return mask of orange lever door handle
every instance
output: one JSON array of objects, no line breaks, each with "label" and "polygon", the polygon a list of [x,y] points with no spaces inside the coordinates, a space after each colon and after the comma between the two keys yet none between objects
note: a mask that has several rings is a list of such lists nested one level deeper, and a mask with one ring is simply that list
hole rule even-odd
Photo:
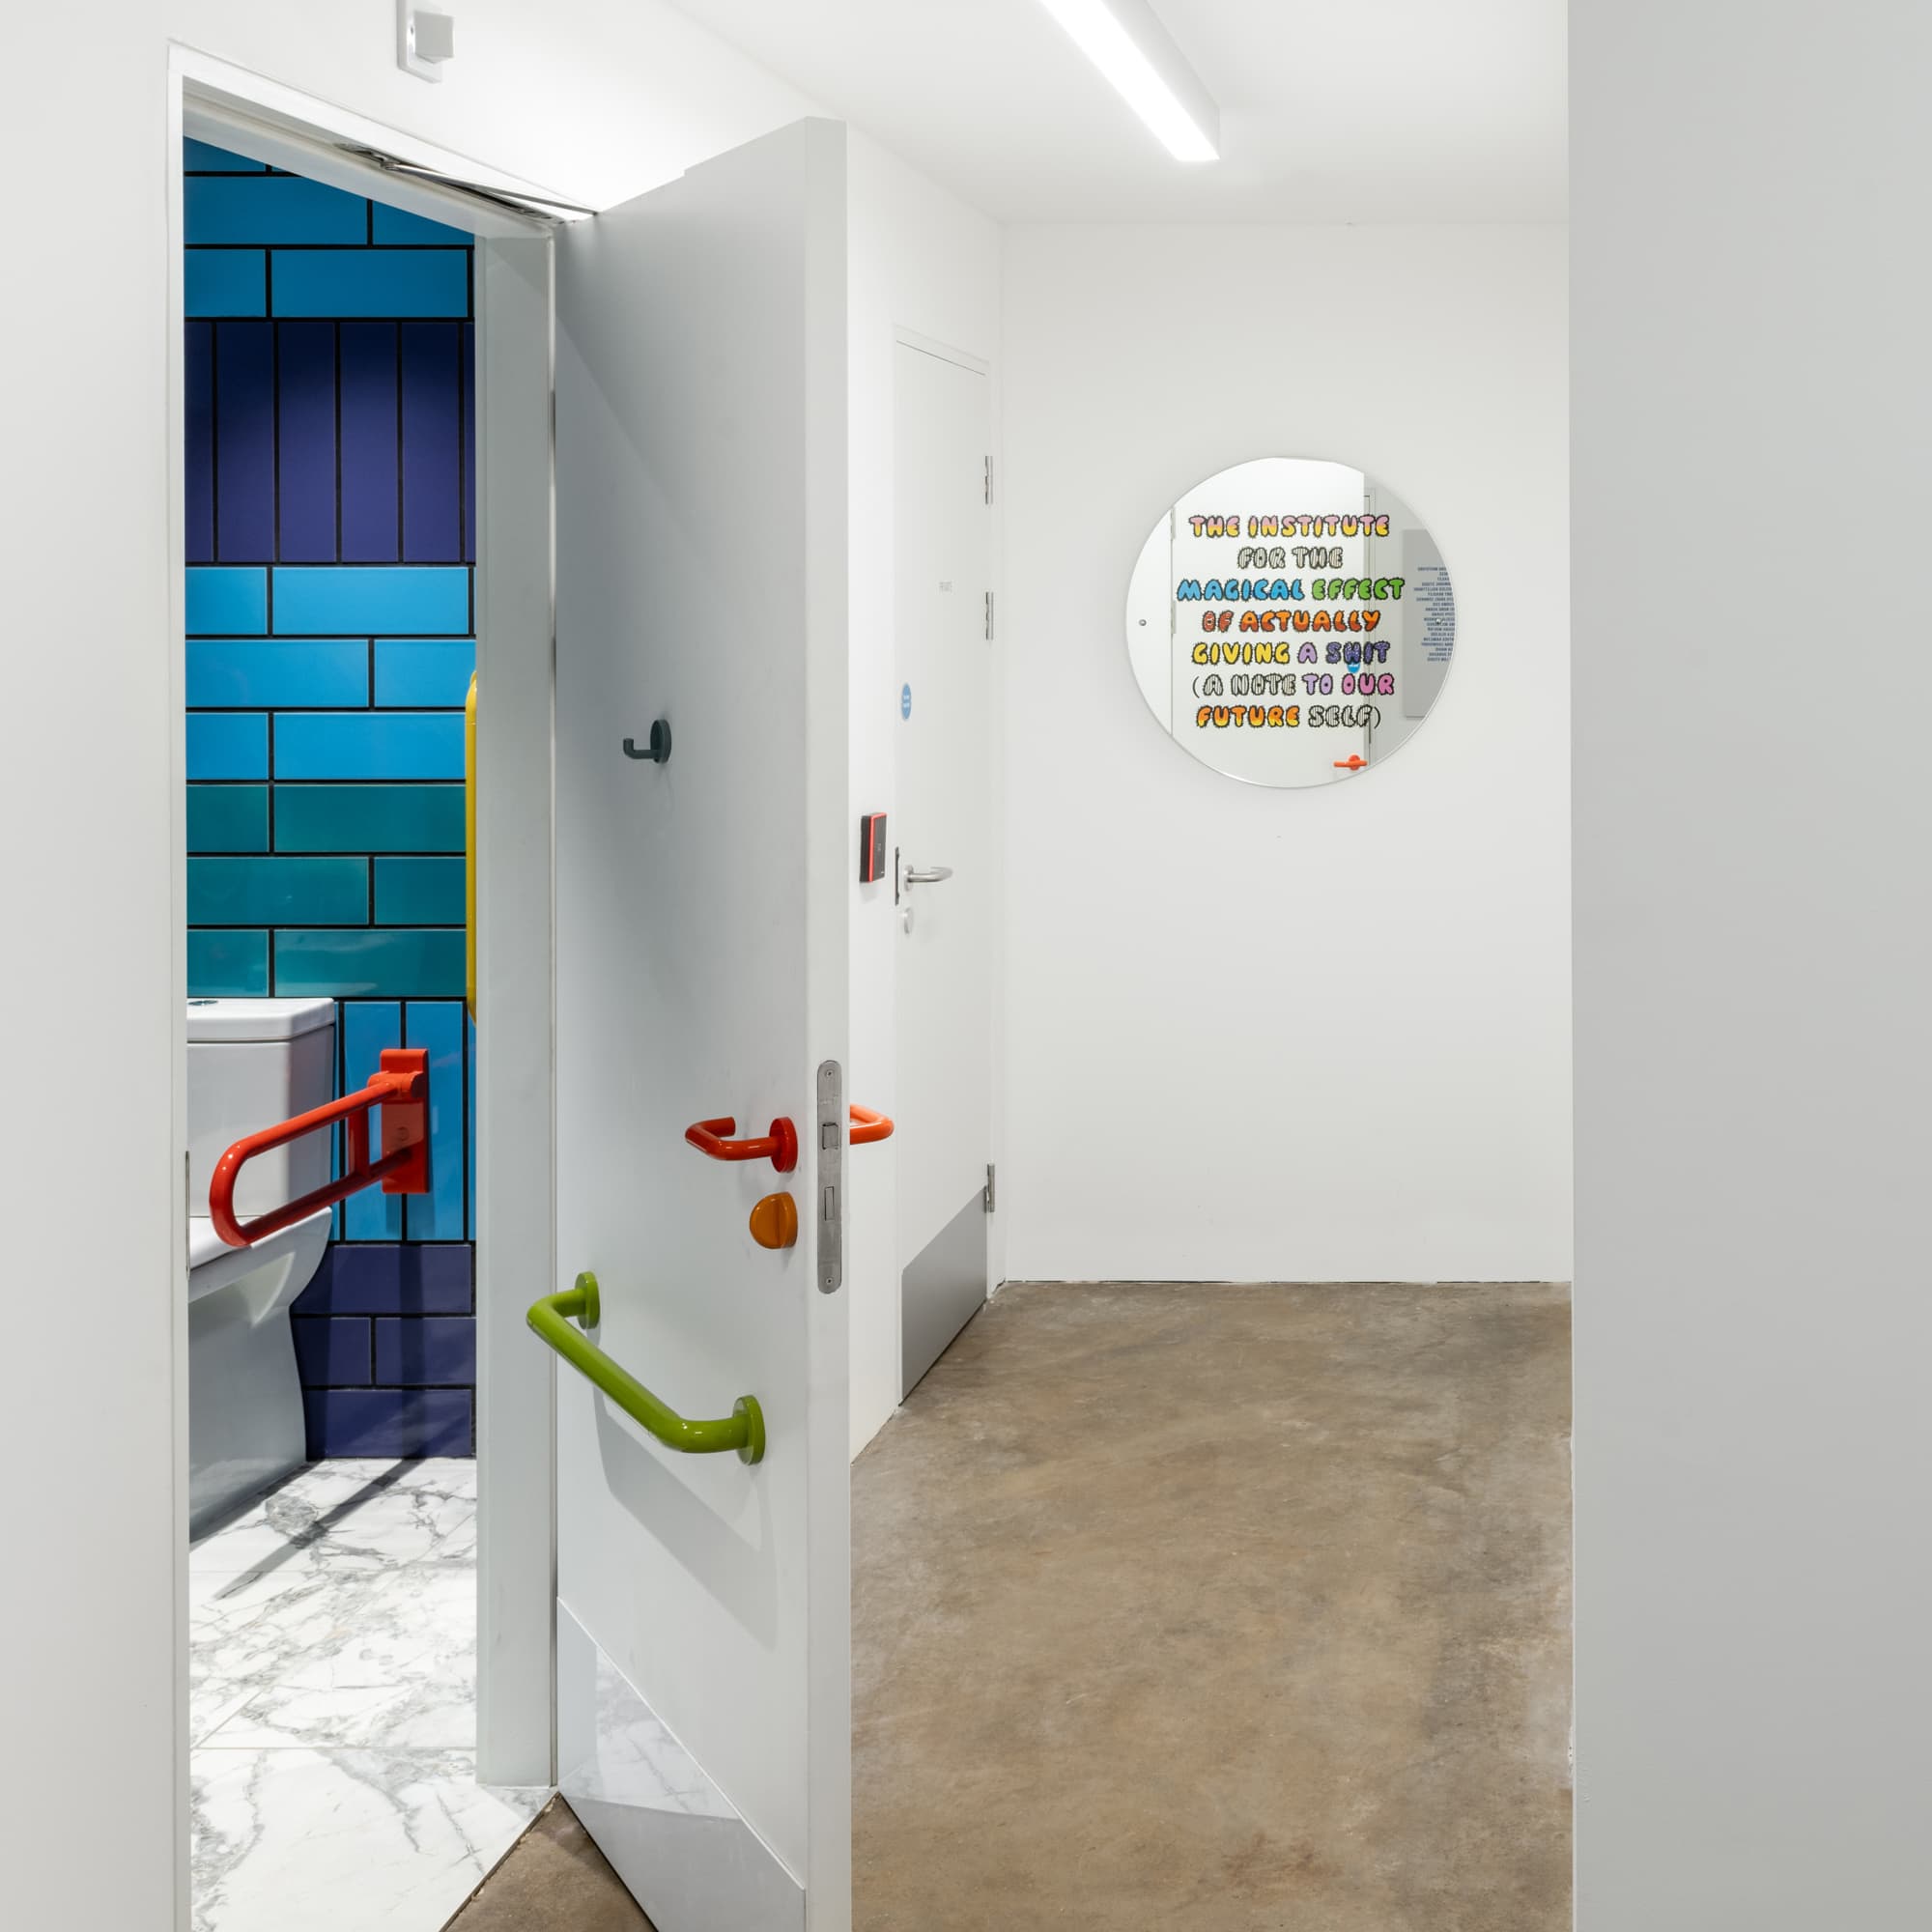
[{"label": "orange lever door handle", "polygon": [[851,1125],[848,1137],[851,1145],[858,1146],[883,1141],[891,1137],[895,1130],[895,1122],[891,1118],[853,1103],[848,1109]]},{"label": "orange lever door handle", "polygon": [[793,1123],[787,1117],[773,1120],[768,1136],[735,1140],[735,1117],[722,1117],[694,1123],[686,1131],[686,1141],[712,1158],[723,1161],[742,1161],[770,1158],[777,1172],[790,1173],[797,1164],[798,1139]]}]

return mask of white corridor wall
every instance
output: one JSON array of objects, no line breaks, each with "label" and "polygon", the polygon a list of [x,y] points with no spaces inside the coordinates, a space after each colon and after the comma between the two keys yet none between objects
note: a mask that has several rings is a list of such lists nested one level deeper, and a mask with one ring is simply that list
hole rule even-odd
[{"label": "white corridor wall", "polygon": [[[1412,228],[1039,226],[1010,229],[1007,251],[1005,605],[1007,1129],[1001,1206],[1012,1278],[1568,1279],[1571,1258],[1565,233],[1554,227]],[[1128,573],[1148,532],[1177,494],[1227,465],[1264,454],[1321,456],[1363,468],[1407,500],[1435,532],[1454,578],[1459,622],[1455,666],[1430,721],[1384,768],[1314,791],[1260,790],[1211,773],[1163,736],[1134,686],[1122,626]]]}]

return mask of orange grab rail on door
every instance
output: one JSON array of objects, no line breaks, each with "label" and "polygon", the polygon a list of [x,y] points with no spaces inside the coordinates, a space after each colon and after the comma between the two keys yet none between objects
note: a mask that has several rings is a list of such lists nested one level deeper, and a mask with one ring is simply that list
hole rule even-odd
[{"label": "orange grab rail on door", "polygon": [[[380,1180],[384,1194],[423,1194],[429,1190],[428,1131],[428,1049],[391,1048],[381,1051],[380,1069],[363,1089],[236,1142],[219,1157],[210,1184],[210,1217],[220,1239],[229,1246],[248,1246]],[[345,1122],[345,1174],[293,1202],[245,1223],[237,1220],[232,1201],[240,1173],[248,1160],[339,1122]],[[374,1107],[382,1108],[381,1154],[370,1160],[368,1113]]]},{"label": "orange grab rail on door", "polygon": [[797,1164],[798,1141],[795,1127],[788,1118],[774,1119],[767,1136],[735,1140],[735,1117],[722,1117],[696,1122],[686,1130],[686,1141],[712,1158],[723,1161],[742,1161],[770,1158],[778,1173],[791,1172]]},{"label": "orange grab rail on door", "polygon": [[851,1145],[858,1146],[879,1142],[891,1137],[895,1130],[895,1122],[891,1118],[853,1103],[848,1110],[851,1124],[848,1137]]}]

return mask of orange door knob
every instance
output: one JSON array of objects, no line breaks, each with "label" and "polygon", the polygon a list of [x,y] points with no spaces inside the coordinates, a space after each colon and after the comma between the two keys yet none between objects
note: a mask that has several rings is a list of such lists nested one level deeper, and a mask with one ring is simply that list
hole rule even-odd
[{"label": "orange door knob", "polygon": [[789,1248],[795,1244],[798,1232],[798,1217],[794,1198],[788,1192],[765,1196],[753,1207],[749,1221],[750,1231],[754,1240],[767,1249]]}]

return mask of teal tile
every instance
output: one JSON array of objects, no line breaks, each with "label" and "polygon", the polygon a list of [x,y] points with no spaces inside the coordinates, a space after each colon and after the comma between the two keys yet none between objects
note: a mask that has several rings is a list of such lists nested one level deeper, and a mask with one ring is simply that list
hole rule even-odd
[{"label": "teal tile", "polygon": [[460,998],[464,992],[466,938],[460,929],[384,928],[356,930],[281,929],[274,934],[274,974],[277,996],[331,996],[349,998]]},{"label": "teal tile", "polygon": [[191,853],[261,853],[269,850],[268,787],[260,784],[190,784],[187,789],[187,850]]},{"label": "teal tile", "polygon": [[274,311],[278,317],[366,318],[463,318],[469,315],[469,252],[465,249],[393,249],[351,251],[276,248],[273,265]]},{"label": "teal tile", "polygon": [[185,239],[188,245],[307,242],[365,245],[367,237],[368,203],[342,190],[294,175],[220,174],[186,180],[184,184]]},{"label": "teal tile", "polygon": [[275,789],[274,841],[277,852],[462,852],[465,841],[464,787],[460,784],[320,784],[279,783]]},{"label": "teal tile", "polygon": [[267,314],[266,284],[266,253],[260,249],[201,248],[185,250],[185,313],[186,317],[261,317]]},{"label": "teal tile", "polygon": [[391,639],[378,638],[375,642],[374,701],[380,707],[438,707],[465,705],[474,664],[474,639],[468,639],[451,640]]},{"label": "teal tile", "polygon": [[368,919],[368,867],[360,857],[196,857],[187,862],[187,917],[195,925],[361,924]]},{"label": "teal tile", "polygon": [[405,1009],[406,1044],[429,1050],[430,1192],[407,1199],[405,1228],[408,1240],[463,1240],[465,1234],[465,1109],[463,1037],[464,1010],[461,1003],[411,1002]]},{"label": "teal tile", "polygon": [[469,246],[474,242],[471,234],[378,202],[373,203],[373,236],[376,245]]},{"label": "teal tile", "polygon": [[263,997],[269,993],[268,934],[262,931],[189,931],[186,936],[187,995],[196,998],[236,997]]},{"label": "teal tile", "polygon": [[185,572],[185,630],[190,637],[216,635],[262,635],[268,630],[268,573],[261,567],[189,566]]},{"label": "teal tile", "polygon": [[469,631],[469,570],[464,566],[287,566],[274,569],[275,631],[282,636],[400,633],[462,637]]},{"label": "teal tile", "polygon": [[375,861],[375,918],[378,924],[464,924],[466,918],[466,867],[463,858],[386,857]]},{"label": "teal tile", "polygon": [[185,171],[238,173],[267,173],[266,165],[213,145],[185,137],[183,143],[183,166]]},{"label": "teal tile", "polygon": [[[382,1050],[403,1044],[401,1004],[350,1002],[338,1009],[341,1026],[343,1092],[348,1093],[362,1088],[379,1069]],[[340,1208],[342,1236],[351,1241],[399,1241],[403,1236],[403,1197],[383,1194],[380,1188],[369,1188],[349,1197]]]},{"label": "teal tile", "polygon": [[268,718],[260,713],[189,713],[185,720],[186,777],[192,781],[255,780],[269,777]]},{"label": "teal tile", "polygon": [[362,640],[313,639],[286,642],[253,639],[242,641],[189,640],[186,645],[186,694],[189,706],[223,707],[335,707],[366,704],[369,685],[369,646]]}]

